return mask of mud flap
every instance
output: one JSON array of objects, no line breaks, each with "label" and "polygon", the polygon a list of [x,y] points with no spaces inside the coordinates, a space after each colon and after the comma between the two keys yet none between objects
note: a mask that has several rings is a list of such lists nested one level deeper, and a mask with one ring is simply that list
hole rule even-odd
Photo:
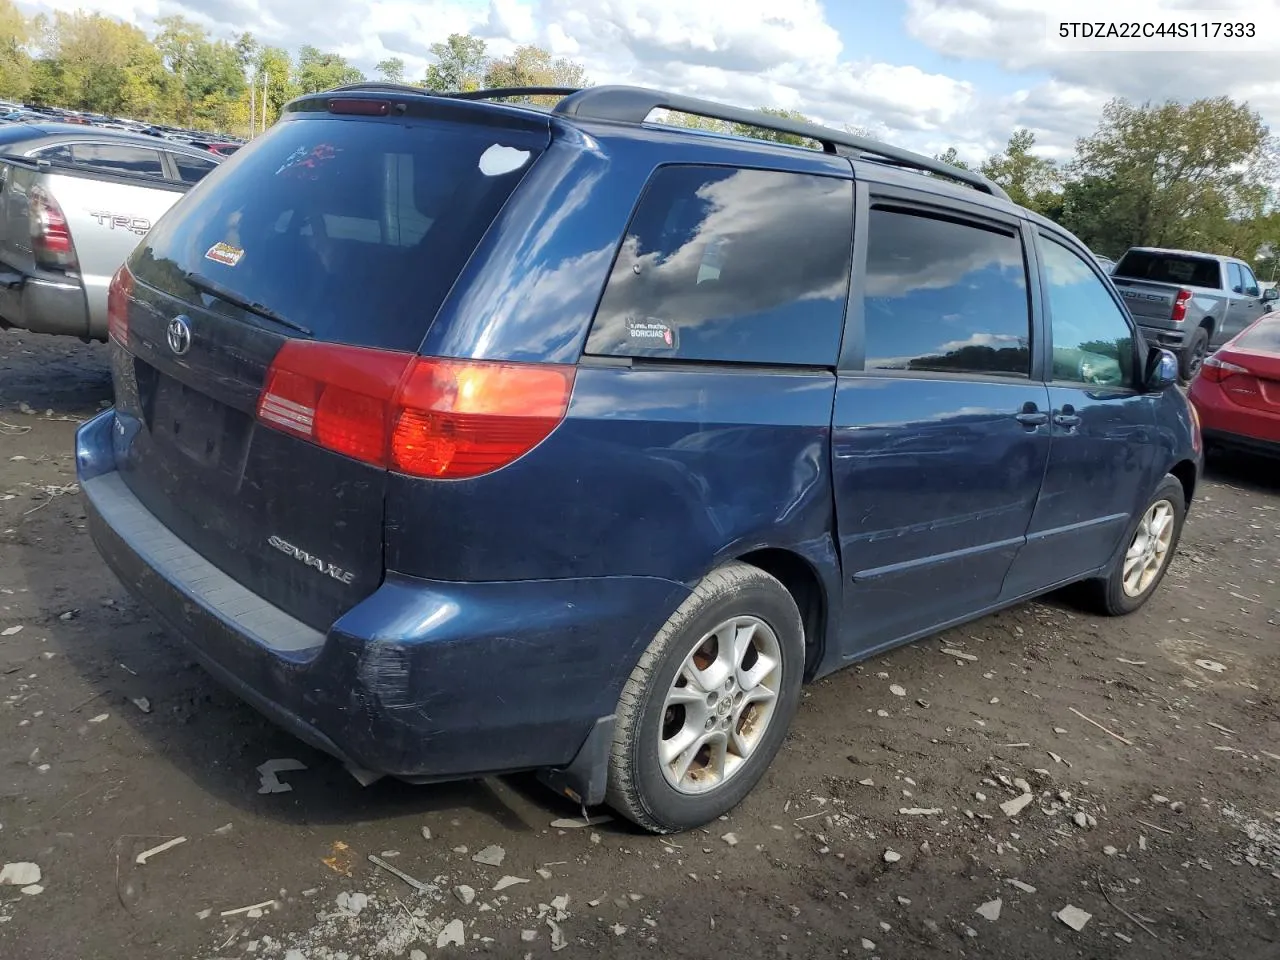
[{"label": "mud flap", "polygon": [[606,792],[609,758],[616,715],[610,715],[596,720],[590,732],[572,761],[566,767],[545,769],[538,772],[539,780],[554,791],[571,799],[584,806],[593,806],[604,802]]}]

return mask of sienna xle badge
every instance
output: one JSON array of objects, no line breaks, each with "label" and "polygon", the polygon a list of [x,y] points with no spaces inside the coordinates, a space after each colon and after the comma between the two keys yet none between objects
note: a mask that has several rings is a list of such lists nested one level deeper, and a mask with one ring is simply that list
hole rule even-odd
[{"label": "sienna xle badge", "polygon": [[[110,314],[116,406],[81,428],[77,461],[95,540],[107,561],[216,677],[295,734],[354,767],[418,782],[527,770],[583,804],[607,803],[646,829],[671,832],[714,820],[749,794],[780,750],[806,682],[891,647],[1075,581],[1087,581],[1104,613],[1129,613],[1149,599],[1167,569],[1199,476],[1199,435],[1170,355],[1147,346],[1093,255],[1062,228],[1019,207],[981,176],[854,135],[654,91],[603,86],[566,95],[549,111],[502,103],[503,91],[446,96],[375,83],[303,97],[160,223],[113,281]],[[647,123],[660,108],[797,134],[821,149],[792,147]],[[864,708],[847,705],[852,736]]]}]

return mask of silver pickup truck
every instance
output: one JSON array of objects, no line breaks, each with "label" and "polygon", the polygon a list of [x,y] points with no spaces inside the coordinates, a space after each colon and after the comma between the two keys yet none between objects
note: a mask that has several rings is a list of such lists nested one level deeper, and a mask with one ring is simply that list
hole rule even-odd
[{"label": "silver pickup truck", "polygon": [[1227,341],[1271,309],[1278,295],[1274,288],[1263,291],[1248,264],[1239,259],[1198,252],[1142,247],[1130,248],[1111,271],[1112,280],[1149,342],[1174,351],[1179,357],[1182,378],[1192,380],[1209,352]]},{"label": "silver pickup truck", "polygon": [[195,183],[217,167],[220,158],[194,147],[106,129],[58,124],[14,124],[0,128],[0,328],[15,327],[37,332],[104,340],[107,336],[107,292],[111,277],[157,220]]}]

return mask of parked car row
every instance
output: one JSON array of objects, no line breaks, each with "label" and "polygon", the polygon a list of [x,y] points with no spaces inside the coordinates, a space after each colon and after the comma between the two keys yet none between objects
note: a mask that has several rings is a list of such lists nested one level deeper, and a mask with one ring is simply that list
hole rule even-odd
[{"label": "parked car row", "polygon": [[[581,803],[607,802],[643,828],[666,833],[713,821],[750,792],[780,748],[806,682],[892,647],[1070,583],[1087,582],[1102,613],[1125,614],[1147,602],[1166,572],[1200,476],[1201,436],[1169,351],[1151,347],[1093,254],[1059,225],[1019,207],[984,176],[853,134],[655,91],[605,86],[574,92],[549,110],[366,84],[294,100],[276,126],[171,209],[114,276],[106,302],[116,405],[79,429],[76,466],[95,543],[110,566],[221,680],[297,735],[360,770],[421,782],[527,769]],[[776,130],[822,143],[822,152],[645,123],[660,108]]]},{"label": "parked car row", "polygon": [[0,126],[12,123],[60,123],[142,134],[202,149],[224,157],[232,154],[244,144],[242,139],[224,135],[212,136],[208,133],[85,112],[40,106],[16,104],[10,101],[0,101]]}]

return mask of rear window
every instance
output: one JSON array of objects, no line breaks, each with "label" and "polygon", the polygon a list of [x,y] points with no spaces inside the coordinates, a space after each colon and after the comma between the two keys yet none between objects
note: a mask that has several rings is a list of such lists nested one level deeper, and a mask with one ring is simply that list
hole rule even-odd
[{"label": "rear window", "polygon": [[1132,251],[1125,254],[1117,266],[1111,272],[1117,277],[1152,281],[1156,282],[1213,289],[1221,289],[1220,265],[1215,260],[1178,255],[1144,251]]},{"label": "rear window", "polygon": [[138,279],[179,298],[198,302],[200,295],[181,279],[194,273],[313,331],[316,339],[389,349],[416,350],[456,277],[546,140],[521,131],[439,121],[412,124],[324,117],[281,122],[162,220],[133,264]]},{"label": "rear window", "polygon": [[1240,350],[1280,354],[1280,319],[1267,318],[1257,323],[1239,336],[1232,347]]},{"label": "rear window", "polygon": [[833,365],[837,359],[850,276],[853,220],[853,182],[807,174],[699,166],[673,166],[660,169],[650,182],[632,220],[603,295],[586,348],[589,354],[667,359],[768,364]]}]

